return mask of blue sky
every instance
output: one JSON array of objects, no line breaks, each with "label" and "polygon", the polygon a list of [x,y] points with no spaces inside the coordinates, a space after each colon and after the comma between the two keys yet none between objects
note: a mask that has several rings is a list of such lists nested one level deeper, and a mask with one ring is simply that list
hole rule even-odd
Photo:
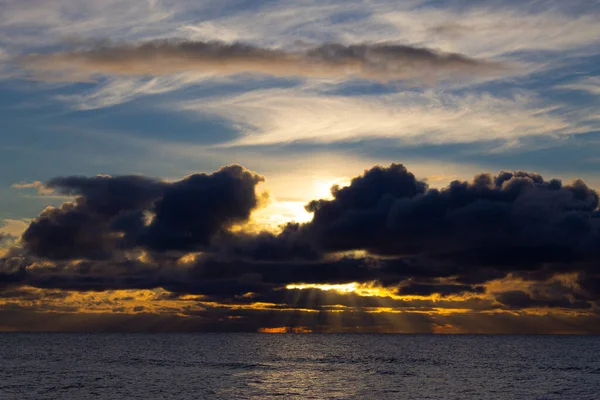
[{"label": "blue sky", "polygon": [[[525,169],[569,181],[577,177],[599,189],[600,116],[597,111],[600,97],[600,2],[596,1],[309,1],[135,1],[100,0],[92,3],[69,0],[33,1],[0,0],[0,116],[2,123],[0,190],[0,231],[15,234],[28,225],[17,221],[34,218],[45,206],[63,203],[66,198],[38,190],[34,183],[62,175],[142,174],[175,180],[196,171],[211,172],[226,164],[239,163],[266,176],[273,203],[263,217],[279,222],[302,217],[302,204],[315,197],[327,195],[327,187],[356,175],[376,163],[401,162],[436,186],[454,179],[470,179],[475,173]],[[216,67],[209,63],[169,69],[169,62],[159,67],[146,60],[132,60],[140,73],[78,62],[73,54],[124,45],[132,47],[163,38],[198,43],[217,41],[224,45],[241,42],[263,50],[295,53],[333,43],[340,45],[400,45],[451,53],[501,68],[463,71],[427,65],[410,71],[360,72],[337,69],[324,74],[282,69],[279,65],[245,69],[244,65]]]}]

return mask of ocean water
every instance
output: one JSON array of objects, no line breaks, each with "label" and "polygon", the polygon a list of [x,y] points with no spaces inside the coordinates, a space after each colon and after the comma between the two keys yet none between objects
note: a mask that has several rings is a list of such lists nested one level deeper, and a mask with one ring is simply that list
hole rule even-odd
[{"label": "ocean water", "polygon": [[285,335],[253,334],[34,334],[0,333],[0,399],[315,399],[570,399],[575,400],[600,399],[600,336],[507,336],[331,334]]}]

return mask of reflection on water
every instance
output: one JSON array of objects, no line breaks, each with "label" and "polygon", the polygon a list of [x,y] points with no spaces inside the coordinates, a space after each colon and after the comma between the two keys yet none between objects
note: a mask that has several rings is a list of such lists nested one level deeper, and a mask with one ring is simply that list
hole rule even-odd
[{"label": "reflection on water", "polygon": [[456,399],[596,399],[600,389],[600,338],[592,336],[498,336],[362,335],[168,334],[160,335],[120,334],[0,334],[0,399],[40,398],[55,399],[175,398],[183,399]]}]

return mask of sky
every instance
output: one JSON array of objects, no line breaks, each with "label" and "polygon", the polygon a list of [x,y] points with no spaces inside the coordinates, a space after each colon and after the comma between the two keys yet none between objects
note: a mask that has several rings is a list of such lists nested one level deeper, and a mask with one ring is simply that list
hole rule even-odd
[{"label": "sky", "polygon": [[598,208],[600,131],[600,1],[551,1],[299,0],[147,1],[0,0],[0,281],[0,331],[179,331],[464,333],[600,333],[600,212]]}]

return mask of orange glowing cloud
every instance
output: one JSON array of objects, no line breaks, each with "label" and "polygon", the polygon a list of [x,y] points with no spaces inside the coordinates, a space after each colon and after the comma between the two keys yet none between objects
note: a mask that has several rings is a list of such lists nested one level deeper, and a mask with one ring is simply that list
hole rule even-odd
[{"label": "orange glowing cloud", "polygon": [[279,334],[288,333],[312,333],[312,330],[309,328],[304,326],[294,327],[287,327],[281,326],[283,327],[269,327],[259,328],[258,331],[260,333]]}]

